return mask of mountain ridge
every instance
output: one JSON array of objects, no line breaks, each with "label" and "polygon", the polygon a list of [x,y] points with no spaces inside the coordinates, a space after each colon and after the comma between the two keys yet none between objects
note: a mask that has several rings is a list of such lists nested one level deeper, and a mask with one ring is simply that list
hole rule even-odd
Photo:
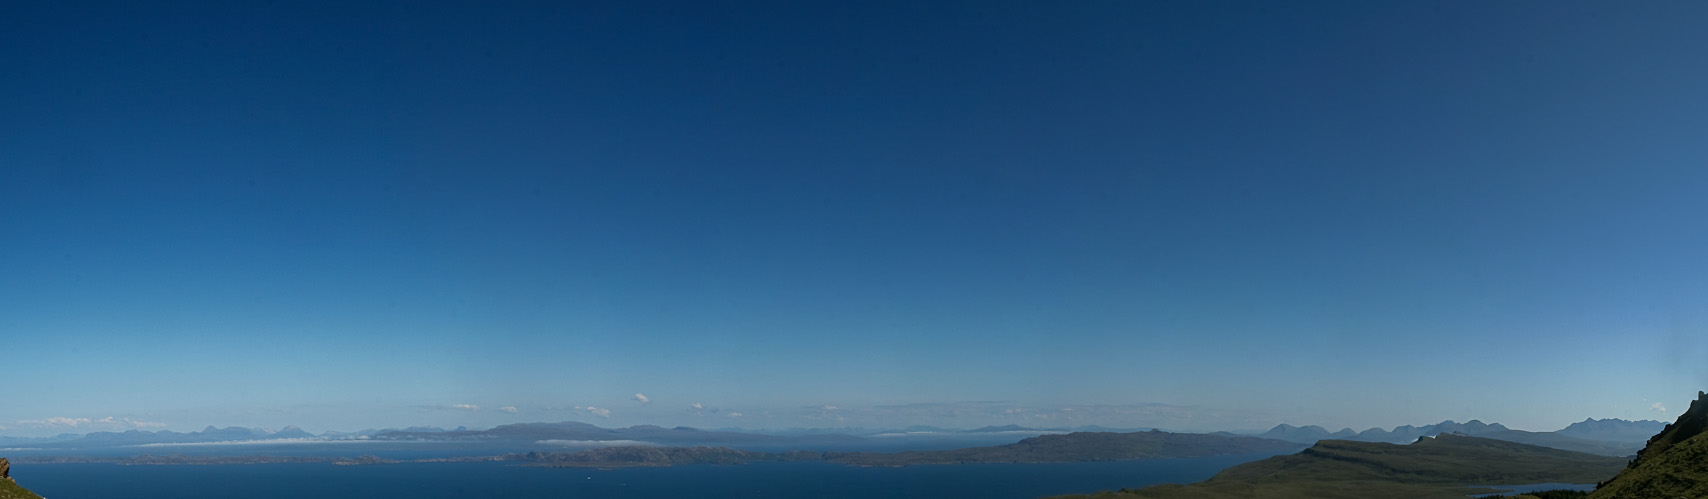
[{"label": "mountain ridge", "polygon": [[1401,444],[1413,442],[1420,438],[1453,433],[1608,456],[1629,456],[1635,454],[1652,431],[1637,433],[1644,426],[1636,422],[1626,425],[1615,423],[1602,423],[1593,419],[1586,423],[1575,424],[1574,434],[1594,436],[1599,438],[1583,438],[1559,432],[1535,432],[1511,429],[1499,423],[1486,423],[1476,420],[1460,423],[1450,420],[1423,426],[1402,425],[1390,430],[1375,427],[1358,433],[1348,428],[1332,433],[1318,425],[1298,426],[1282,424],[1255,436],[1308,444],[1330,439]]},{"label": "mountain ridge", "polygon": [[1653,420],[1627,420],[1614,418],[1602,419],[1587,418],[1583,421],[1575,423],[1552,433],[1588,440],[1623,441],[1635,440],[1644,441],[1664,429],[1665,422]]}]

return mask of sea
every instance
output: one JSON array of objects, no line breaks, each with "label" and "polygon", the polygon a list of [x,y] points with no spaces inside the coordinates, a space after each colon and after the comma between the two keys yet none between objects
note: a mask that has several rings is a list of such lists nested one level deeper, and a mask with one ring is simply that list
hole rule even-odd
[{"label": "sea", "polygon": [[122,465],[108,463],[16,464],[11,472],[18,482],[48,499],[274,499],[312,497],[319,499],[393,497],[420,499],[481,498],[543,499],[548,498],[640,498],[689,497],[719,499],[968,497],[1024,499],[1202,480],[1225,468],[1271,454],[1080,463],[927,465],[900,467],[860,467],[820,462],[784,462],[639,468],[543,468],[496,462],[436,462],[343,466],[328,464]]}]

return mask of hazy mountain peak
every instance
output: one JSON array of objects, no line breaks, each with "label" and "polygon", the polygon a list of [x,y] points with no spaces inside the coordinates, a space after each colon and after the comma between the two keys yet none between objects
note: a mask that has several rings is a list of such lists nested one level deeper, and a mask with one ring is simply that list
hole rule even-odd
[{"label": "hazy mountain peak", "polygon": [[277,431],[268,435],[273,438],[306,438],[313,437],[314,435],[295,426],[286,426]]},{"label": "hazy mountain peak", "polygon": [[1587,440],[1616,441],[1634,441],[1641,442],[1662,431],[1666,424],[1662,422],[1651,420],[1633,421],[1611,418],[1598,420],[1590,417],[1584,421],[1572,424],[1556,432],[1560,434]]}]

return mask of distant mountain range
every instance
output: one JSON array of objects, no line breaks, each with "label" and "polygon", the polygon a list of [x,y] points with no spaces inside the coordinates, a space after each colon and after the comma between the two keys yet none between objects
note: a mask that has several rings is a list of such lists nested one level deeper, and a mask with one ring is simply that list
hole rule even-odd
[{"label": "distant mountain range", "polygon": [[316,435],[290,425],[278,431],[240,427],[221,428],[210,426],[199,432],[152,431],[96,432],[84,435],[68,434],[44,438],[0,437],[0,446],[63,449],[131,446],[157,444],[189,444],[219,442],[280,440],[284,439],[434,441],[490,442],[575,441],[603,442],[632,440],[667,445],[733,445],[737,444],[778,445],[800,443],[827,445],[859,441],[874,436],[905,434],[973,435],[1030,434],[1065,433],[1073,431],[1112,431],[1108,428],[1093,426],[1066,428],[1036,428],[1013,425],[961,430],[924,426],[878,430],[849,428],[833,430],[795,430],[764,432],[737,430],[707,430],[682,426],[671,428],[643,424],[624,428],[606,428],[582,422],[567,421],[555,423],[520,423],[479,430],[460,427],[451,429],[429,426],[418,426],[399,429],[370,429],[354,432],[331,431]]},{"label": "distant mountain range", "polygon": [[1663,422],[1651,420],[1633,421],[1618,419],[1586,419],[1553,433],[1580,439],[1617,442],[1644,441],[1661,431],[1667,425]]},{"label": "distant mountain range", "polygon": [[219,428],[209,425],[203,431],[182,433],[164,430],[157,431],[130,430],[123,432],[94,432],[79,436],[71,434],[48,438],[0,438],[0,444],[13,445],[26,445],[55,448],[68,447],[112,447],[132,445],[196,443],[235,441],[317,438],[317,436],[294,426],[289,426],[277,431],[240,427]]},{"label": "distant mountain range", "polygon": [[370,436],[375,440],[418,440],[486,442],[589,441],[637,441],[669,445],[688,444],[696,445],[777,444],[809,439],[815,442],[860,440],[855,436],[829,434],[806,437],[794,437],[727,431],[707,430],[681,426],[672,428],[649,425],[641,425],[624,428],[605,428],[585,423],[569,421],[556,423],[524,423],[499,426],[488,430],[422,431],[383,431]]},{"label": "distant mountain range", "polygon": [[1661,429],[1663,423],[1656,421],[1630,421],[1615,419],[1598,420],[1589,419],[1555,432],[1534,432],[1510,429],[1498,423],[1490,424],[1475,420],[1464,423],[1449,421],[1419,427],[1407,425],[1388,430],[1373,428],[1360,432],[1347,428],[1332,433],[1320,426],[1295,426],[1282,424],[1255,436],[1300,443],[1311,444],[1323,440],[1344,440],[1403,444],[1413,442],[1421,437],[1445,434],[1460,434],[1608,456],[1630,456],[1643,447],[1643,441]]},{"label": "distant mountain range", "polygon": [[799,451],[783,453],[752,452],[719,447],[650,447],[632,446],[599,448],[573,453],[550,453],[532,452],[521,455],[502,456],[503,460],[518,460],[553,466],[664,466],[686,464],[735,464],[760,461],[819,461],[862,466],[898,466],[940,464],[1005,463],[1053,463],[1199,457],[1263,453],[1271,455],[1299,450],[1302,444],[1251,437],[1227,437],[1215,435],[1153,431],[1121,433],[1103,432],[1081,432],[1036,436],[1008,445],[932,451],[879,452],[817,452]]},{"label": "distant mountain range", "polygon": [[[835,447],[876,437],[900,435],[977,436],[984,442],[1010,434],[1121,433],[1135,431],[1092,426],[1068,427],[987,426],[966,431],[921,425],[891,430],[872,430],[855,428],[761,432],[742,430],[707,430],[682,426],[671,428],[649,425],[607,428],[580,422],[569,421],[554,423],[520,423],[479,430],[460,427],[451,430],[428,426],[313,434],[291,425],[277,431],[240,427],[209,427],[197,432],[152,431],[96,432],[83,435],[68,434],[47,438],[22,438],[0,437],[0,446],[52,449],[90,448],[292,439],[481,442],[535,442],[540,441],[595,442],[637,441],[663,445],[697,445],[774,446],[802,445]],[[1319,426],[1278,425],[1264,433],[1249,435],[1220,432],[1208,434],[1223,437],[1253,437],[1305,444],[1331,439],[1371,442],[1409,443],[1420,437],[1454,433],[1609,456],[1630,456],[1643,447],[1646,437],[1660,431],[1660,421],[1586,420],[1555,432],[1527,432],[1474,420],[1464,423],[1449,421],[1423,426],[1400,426],[1390,430],[1374,428],[1359,432],[1348,429],[1331,432]]]}]

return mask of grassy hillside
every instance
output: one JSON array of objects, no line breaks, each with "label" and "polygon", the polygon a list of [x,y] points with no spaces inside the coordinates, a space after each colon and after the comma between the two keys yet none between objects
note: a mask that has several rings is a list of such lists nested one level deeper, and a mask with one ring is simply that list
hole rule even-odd
[{"label": "grassy hillside", "polygon": [[1652,438],[1631,465],[1588,497],[1594,499],[1667,499],[1708,497],[1708,393],[1699,392],[1699,397],[1677,421]]},{"label": "grassy hillside", "polygon": [[1446,435],[1408,445],[1327,440],[1294,455],[1280,456],[1229,468],[1204,482],[1188,485],[1169,485],[1080,496],[1099,498],[1274,498],[1359,499],[1375,497],[1402,499],[1463,499],[1472,484],[1511,484],[1551,482],[1594,483],[1613,477],[1625,463],[1624,459],[1586,454],[1483,438]]},{"label": "grassy hillside", "polygon": [[9,480],[0,479],[0,499],[41,499],[41,497]]},{"label": "grassy hillside", "polygon": [[1704,434],[1672,446],[1643,465],[1624,472],[1591,495],[1591,499],[1656,499],[1697,498],[1708,497],[1708,434]]}]

